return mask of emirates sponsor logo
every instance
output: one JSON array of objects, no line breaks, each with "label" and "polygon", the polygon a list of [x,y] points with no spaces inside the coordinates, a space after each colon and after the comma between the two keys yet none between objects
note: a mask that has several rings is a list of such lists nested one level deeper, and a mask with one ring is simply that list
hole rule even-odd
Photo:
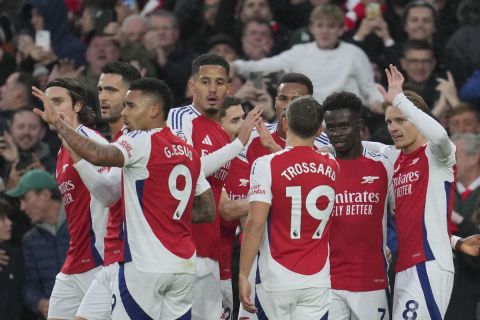
[{"label": "emirates sponsor logo", "polygon": [[393,183],[394,187],[395,197],[397,199],[407,195],[411,195],[413,193],[412,188],[412,183],[413,183],[419,180],[420,176],[420,175],[419,171],[414,171],[403,174],[400,174],[396,177],[393,178]]}]

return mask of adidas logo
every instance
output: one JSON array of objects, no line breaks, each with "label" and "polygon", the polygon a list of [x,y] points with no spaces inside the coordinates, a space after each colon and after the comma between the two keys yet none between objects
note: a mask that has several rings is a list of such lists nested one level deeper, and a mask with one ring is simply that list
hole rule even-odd
[{"label": "adidas logo", "polygon": [[213,146],[211,145],[213,145],[211,140],[209,136],[207,134],[203,140],[202,139],[202,144],[207,145]]}]

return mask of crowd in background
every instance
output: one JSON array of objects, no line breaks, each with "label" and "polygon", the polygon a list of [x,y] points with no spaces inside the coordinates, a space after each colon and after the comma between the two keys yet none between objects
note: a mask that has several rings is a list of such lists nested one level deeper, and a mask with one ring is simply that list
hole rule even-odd
[{"label": "crowd in background", "polygon": [[[100,119],[101,103],[97,96],[97,82],[104,64],[118,60],[131,63],[144,75],[163,79],[172,90],[176,106],[186,105],[192,100],[187,86],[193,59],[207,51],[224,56],[232,65],[230,94],[241,98],[244,105],[263,105],[263,119],[268,123],[275,120],[274,102],[277,82],[283,72],[302,72],[314,82],[314,96],[321,102],[328,95],[339,90],[352,91],[362,99],[366,125],[362,139],[391,143],[383,118],[377,86],[386,84],[383,70],[390,64],[399,65],[406,77],[405,87],[419,93],[429,105],[431,113],[445,126],[457,146],[457,179],[460,184],[454,206],[452,230],[462,237],[480,232],[480,44],[480,0],[210,0],[23,0],[19,1],[3,0],[0,6],[0,192],[14,188],[23,173],[34,168],[42,168],[54,174],[59,140],[32,110],[40,105],[31,95],[31,85],[44,89],[47,82],[59,77],[72,77],[81,80],[89,90],[90,104],[98,116],[94,127],[108,138],[108,126]],[[0,203],[0,319],[36,319],[45,317],[45,307],[68,246],[65,216],[58,217],[55,230],[45,226],[46,217],[41,218],[24,215],[18,200],[2,196]],[[455,253],[455,285],[446,319],[480,319],[477,305],[480,300],[480,259]],[[316,25],[318,15],[333,17],[329,25]],[[326,4],[336,5],[330,11],[317,9]],[[395,240],[392,232],[389,247],[395,252]],[[38,248],[51,247],[50,253]]]}]

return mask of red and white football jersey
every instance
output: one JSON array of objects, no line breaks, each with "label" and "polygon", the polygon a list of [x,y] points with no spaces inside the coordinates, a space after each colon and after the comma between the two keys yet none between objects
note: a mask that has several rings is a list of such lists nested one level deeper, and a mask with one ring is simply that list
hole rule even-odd
[{"label": "red and white football jersey", "polygon": [[397,155],[394,165],[393,178],[393,186],[395,201],[395,219],[397,227],[399,255],[395,271],[400,272],[424,261],[437,260],[443,269],[454,272],[448,224],[451,218],[455,189],[455,175],[454,171],[455,161],[455,147],[451,146],[453,151],[447,159],[439,159],[433,155],[429,143],[408,154],[395,150]]},{"label": "red and white football jersey", "polygon": [[251,170],[249,198],[250,202],[258,201],[270,204],[270,211],[267,219],[265,235],[260,246],[260,253],[258,261],[260,280],[265,289],[271,291],[284,291],[315,287],[330,287],[329,249],[328,245],[329,225],[328,221],[334,205],[336,181],[338,173],[338,166],[331,154],[320,154],[311,147],[288,147],[279,152],[259,158],[254,163]]},{"label": "red and white football jersey", "polygon": [[202,193],[210,187],[206,181],[201,170],[200,158],[193,148],[177,137],[167,128],[144,131],[135,131],[122,136],[113,144],[123,153],[125,161],[123,170],[125,218],[125,261],[133,261],[137,269],[145,272],[168,273],[186,273],[195,274],[195,246],[192,235],[192,209],[194,196]]},{"label": "red and white football jersey", "polygon": [[[227,177],[224,188],[227,193],[230,200],[235,200],[244,199],[247,197],[249,188],[249,178],[250,176],[249,165],[243,157],[239,156],[231,161],[231,169]],[[236,230],[239,224],[239,220],[227,221],[220,217],[221,243],[220,241],[221,248],[219,264],[220,266],[220,280],[232,279],[232,271],[231,271],[233,247],[236,234]]]},{"label": "red and white football jersey", "polygon": [[[218,122],[213,121],[202,115],[191,105],[183,107],[175,108],[170,111],[167,122],[168,126],[179,136],[192,145],[201,157],[205,156],[217,150],[230,143],[230,139],[228,135]],[[218,213],[214,222],[194,224],[193,229],[193,233],[197,250],[198,257],[207,257],[218,261],[220,249],[220,221]],[[228,161],[212,175],[207,177],[214,195],[217,208],[217,213],[222,190],[229,171],[230,161]]]},{"label": "red and white football jersey", "polygon": [[[104,207],[99,201],[90,194],[73,165],[73,161],[68,150],[62,146],[57,156],[56,180],[63,198],[70,236],[70,243],[66,258],[63,266],[61,272],[67,274],[76,274],[85,272],[103,264],[104,240],[108,212],[108,208]],[[102,136],[93,130],[81,125],[75,130],[79,133],[99,143],[108,143]],[[96,167],[97,170],[101,171],[102,167]]]},{"label": "red and white football jersey", "polygon": [[382,155],[364,149],[363,154],[355,160],[336,159],[340,169],[338,175],[334,209],[330,217],[330,260],[332,289],[354,291],[369,291],[385,289],[388,285],[386,269],[387,262],[385,257],[387,197],[390,179],[392,174],[391,163]]},{"label": "red and white football jersey", "polygon": [[[245,147],[244,153],[247,160],[251,165],[258,158],[262,156],[267,155],[271,153],[267,148],[263,147],[259,136],[258,131],[254,130],[251,135],[249,141]],[[285,140],[278,135],[277,130],[277,123],[272,124],[266,124],[266,128],[271,134],[274,141],[283,149],[285,148]],[[322,134],[315,139],[315,146],[318,148],[325,146],[329,144],[328,138],[326,134],[322,132]]]},{"label": "red and white football jersey", "polygon": [[[109,265],[116,262],[123,262],[124,258],[123,249],[124,251],[124,246],[123,239],[124,235],[123,224],[123,209],[124,211],[122,199],[119,199],[117,202],[109,207],[109,213],[108,217],[106,234],[104,242],[105,244],[104,265]],[[117,134],[113,139],[113,141],[117,141],[122,135],[128,133],[128,129],[124,126]]]}]

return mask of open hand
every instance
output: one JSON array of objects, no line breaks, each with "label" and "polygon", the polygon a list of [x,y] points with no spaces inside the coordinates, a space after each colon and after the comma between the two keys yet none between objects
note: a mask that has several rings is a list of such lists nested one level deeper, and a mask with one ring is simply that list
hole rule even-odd
[{"label": "open hand", "polygon": [[396,95],[403,92],[403,88],[402,87],[404,82],[404,78],[402,74],[394,65],[390,64],[388,69],[384,69],[388,80],[388,92],[382,87],[380,85],[379,90],[384,98],[385,102],[392,104],[394,99]]}]

